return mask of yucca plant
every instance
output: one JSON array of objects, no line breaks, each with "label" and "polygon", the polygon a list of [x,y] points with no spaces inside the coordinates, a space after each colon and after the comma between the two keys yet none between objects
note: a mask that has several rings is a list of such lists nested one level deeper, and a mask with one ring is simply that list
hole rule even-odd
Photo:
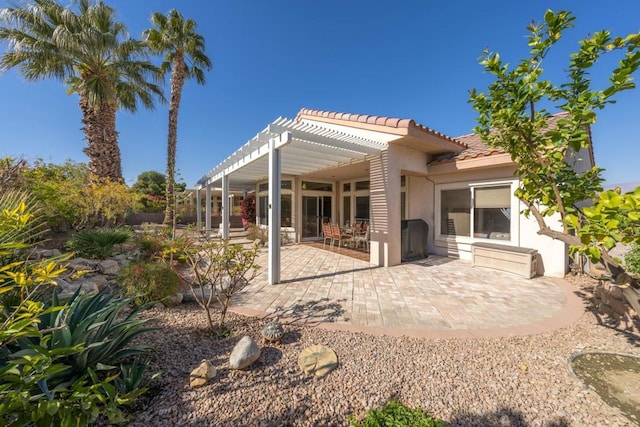
[{"label": "yucca plant", "polygon": [[105,259],[112,255],[116,245],[125,243],[132,239],[132,235],[131,230],[124,228],[116,228],[114,229],[84,230],[77,233],[72,238],[67,244],[67,249],[76,252],[78,256],[95,259]]}]

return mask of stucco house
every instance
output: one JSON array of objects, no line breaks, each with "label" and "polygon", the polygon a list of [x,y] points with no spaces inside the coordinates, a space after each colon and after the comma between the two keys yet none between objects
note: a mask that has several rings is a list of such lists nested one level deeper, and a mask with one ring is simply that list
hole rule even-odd
[{"label": "stucco house", "polygon": [[[513,194],[520,180],[514,175],[515,165],[508,154],[489,148],[477,135],[471,134],[453,138],[417,123],[413,120],[302,109],[294,119],[278,118],[199,180],[197,188],[204,189],[209,210],[212,187],[222,190],[222,235],[228,237],[229,223],[225,219],[225,196],[232,190],[255,191],[257,203],[257,222],[270,228],[270,234],[279,236],[278,225],[297,242],[322,238],[322,224],[328,222],[346,224],[362,221],[370,223],[370,264],[374,266],[392,266],[402,262],[402,220],[422,220],[428,225],[427,248],[429,253],[471,259],[473,243],[483,243],[537,249],[537,273],[549,276],[563,276],[569,268],[568,249],[565,244],[537,234],[538,226],[534,219],[521,216],[523,205]],[[270,283],[279,283],[279,238],[270,242]],[[590,168],[593,164],[593,153],[587,149],[576,168]],[[198,191],[198,207],[203,202]],[[208,209],[205,221],[211,217]]]}]

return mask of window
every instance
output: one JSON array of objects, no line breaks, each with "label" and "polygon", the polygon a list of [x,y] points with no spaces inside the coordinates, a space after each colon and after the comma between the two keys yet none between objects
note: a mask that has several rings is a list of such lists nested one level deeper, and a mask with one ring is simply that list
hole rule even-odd
[{"label": "window", "polygon": [[370,182],[368,180],[366,181],[359,181],[355,182],[355,191],[364,190],[369,190],[370,186]]},{"label": "window", "polygon": [[[291,220],[292,216],[292,196],[289,194],[282,194],[281,197],[281,227],[292,227],[292,222]],[[268,196],[259,196],[259,223],[262,225],[268,225]]]},{"label": "window", "polygon": [[355,196],[355,221],[358,222],[364,220],[369,221],[370,215],[369,196]]},{"label": "window", "polygon": [[445,190],[441,191],[441,210],[440,214],[441,220],[441,234],[445,235],[460,236],[470,236],[470,218],[471,196],[471,189],[465,188],[466,189]]},{"label": "window", "polygon": [[506,240],[510,240],[510,220],[511,216],[510,207],[510,186],[501,186],[499,187],[494,187],[476,188],[474,192],[474,237]]},{"label": "window", "polygon": [[259,224],[263,225],[267,225],[268,211],[268,196],[260,196],[259,199]]},{"label": "window", "polygon": [[447,236],[460,236],[486,239],[511,240],[511,185],[483,186],[470,186],[466,188],[440,190],[440,234]]},{"label": "window", "polygon": [[302,184],[302,190],[324,191],[330,192],[334,189],[333,188],[331,183],[323,183],[317,182],[303,181]]},{"label": "window", "polygon": [[343,222],[345,225],[350,221],[351,215],[351,196],[344,196],[343,199]]},{"label": "window", "polygon": [[[291,190],[292,188],[292,181],[290,180],[282,180],[281,183],[281,189],[284,190]],[[267,192],[269,185],[267,181],[266,183],[263,183],[259,184],[258,189],[259,192]]]}]

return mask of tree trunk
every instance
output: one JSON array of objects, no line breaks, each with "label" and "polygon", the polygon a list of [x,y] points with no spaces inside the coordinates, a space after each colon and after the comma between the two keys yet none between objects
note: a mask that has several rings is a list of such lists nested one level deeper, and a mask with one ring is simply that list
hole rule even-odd
[{"label": "tree trunk", "polygon": [[173,224],[175,213],[175,164],[177,145],[177,138],[178,116],[182,89],[184,85],[185,75],[185,68],[183,52],[177,51],[174,57],[173,64],[173,70],[171,78],[171,90],[169,111],[168,126],[167,160],[166,181],[166,201],[165,214],[163,222],[165,225]]},{"label": "tree trunk", "polygon": [[81,96],[79,103],[83,115],[82,122],[84,126],[83,129],[88,146],[82,150],[89,158],[89,171],[98,178],[103,178],[118,182],[122,182],[121,156],[118,144],[118,134],[116,130],[116,110],[114,102],[108,102],[98,107],[91,106],[85,98]]}]

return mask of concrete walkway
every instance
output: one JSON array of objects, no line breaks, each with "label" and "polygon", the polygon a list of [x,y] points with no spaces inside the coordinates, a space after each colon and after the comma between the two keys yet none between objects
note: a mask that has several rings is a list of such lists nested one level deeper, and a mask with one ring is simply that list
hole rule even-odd
[{"label": "concrete walkway", "polygon": [[282,246],[281,271],[282,284],[267,285],[267,250],[262,248],[257,264],[263,267],[258,275],[244,291],[233,298],[232,310],[243,314],[280,316],[301,323],[317,324],[321,327],[390,335],[404,335],[424,337],[484,337],[522,335],[540,333],[571,324],[584,312],[583,302],[565,280],[545,277],[525,279],[515,275],[483,268],[473,268],[468,261],[435,256],[419,261],[387,268],[370,266],[368,262],[306,245]]}]

